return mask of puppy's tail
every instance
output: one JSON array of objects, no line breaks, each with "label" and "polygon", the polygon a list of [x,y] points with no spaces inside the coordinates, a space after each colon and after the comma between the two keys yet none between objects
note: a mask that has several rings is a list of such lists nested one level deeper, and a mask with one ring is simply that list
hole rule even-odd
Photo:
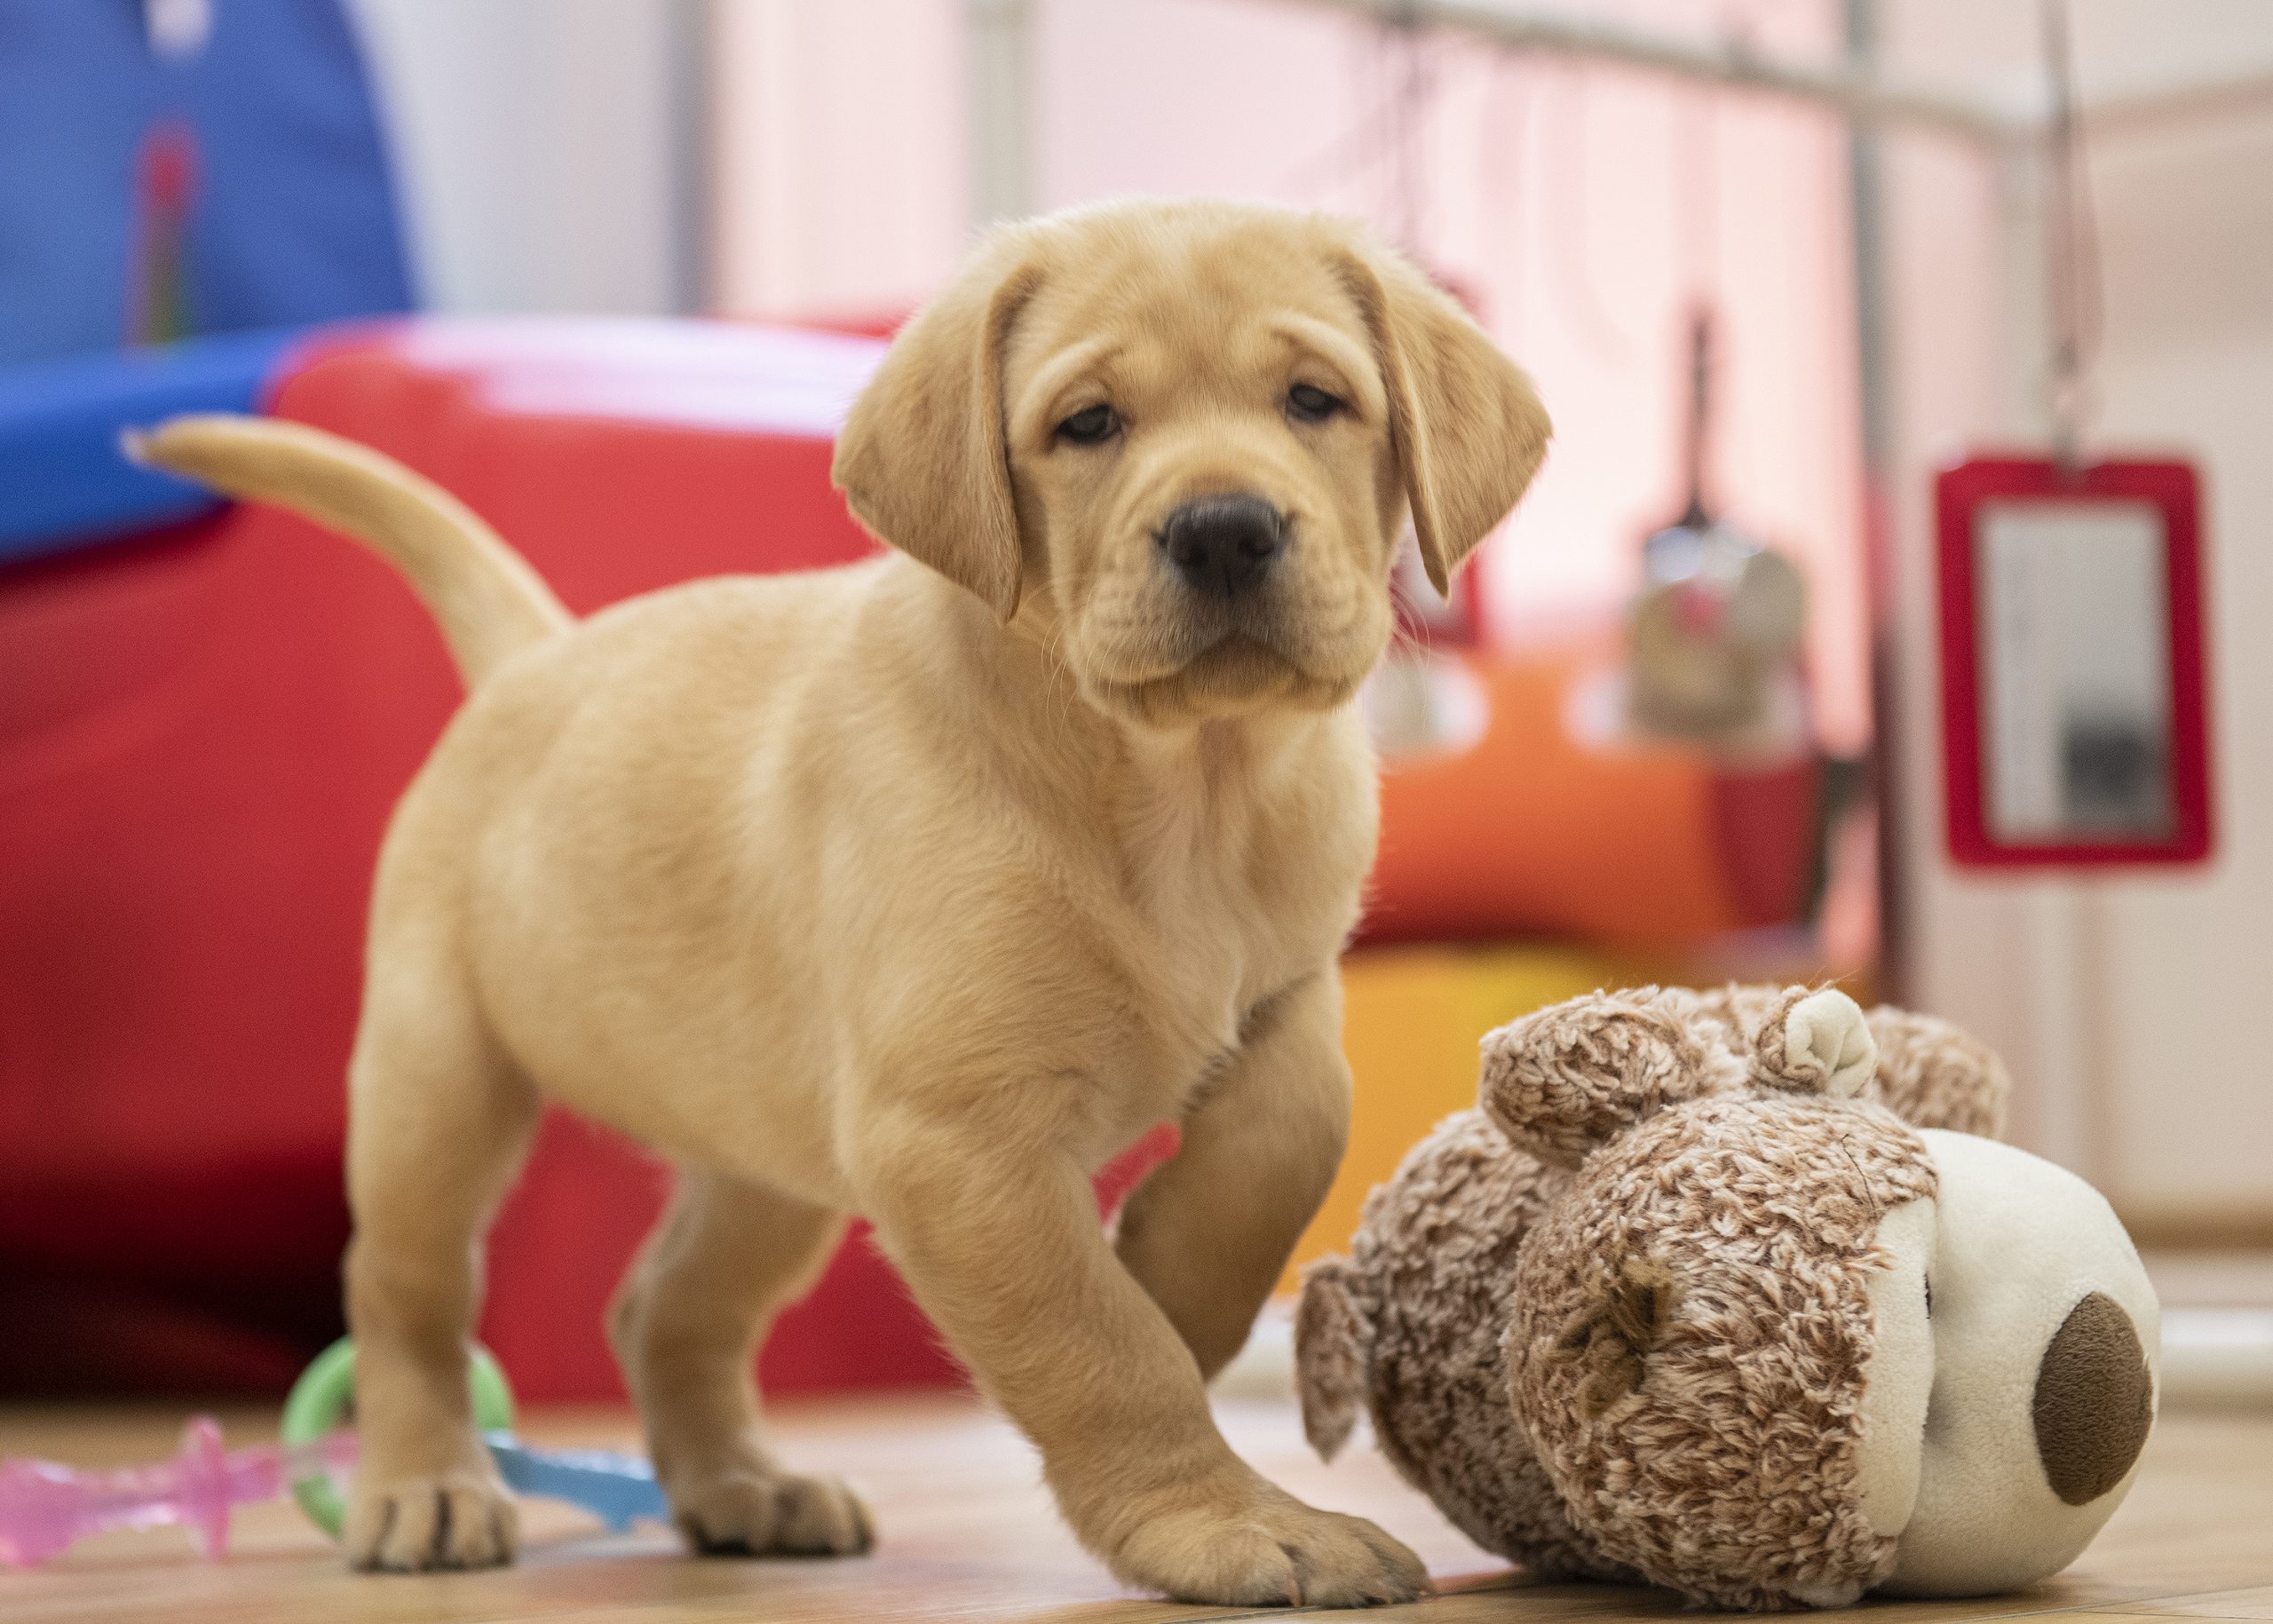
[{"label": "puppy's tail", "polygon": [[439,486],[376,450],[323,431],[283,420],[226,414],[177,416],[148,431],[128,431],[122,438],[126,455],[135,462],[197,479],[230,496],[273,503],[348,535],[387,558],[404,574],[436,620],[470,689],[519,650],[557,634],[573,622],[569,613],[528,564],[471,510]]}]

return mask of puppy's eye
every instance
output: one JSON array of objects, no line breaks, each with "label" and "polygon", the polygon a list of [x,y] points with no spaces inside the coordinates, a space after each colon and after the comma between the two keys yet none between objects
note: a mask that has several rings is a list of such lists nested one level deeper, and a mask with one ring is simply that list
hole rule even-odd
[{"label": "puppy's eye", "polygon": [[1289,415],[1299,421],[1312,423],[1321,422],[1348,408],[1344,401],[1326,391],[1308,384],[1297,384],[1289,390],[1287,399],[1287,408]]},{"label": "puppy's eye", "polygon": [[1058,437],[1073,444],[1094,445],[1107,440],[1120,426],[1120,421],[1110,405],[1098,403],[1068,416],[1057,426],[1056,432]]}]

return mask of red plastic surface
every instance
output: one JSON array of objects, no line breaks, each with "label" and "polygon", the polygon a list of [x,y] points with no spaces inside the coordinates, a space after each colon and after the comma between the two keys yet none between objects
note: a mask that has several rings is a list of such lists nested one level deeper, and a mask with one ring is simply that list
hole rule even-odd
[{"label": "red plastic surface", "polygon": [[[534,1401],[619,1398],[621,1381],[600,1330],[606,1309],[624,1266],[661,1208],[670,1182],[668,1170],[623,1141],[564,1113],[549,1113],[527,1168],[491,1232],[491,1272],[480,1335],[511,1375],[518,1396]],[[864,1224],[849,1235],[811,1295],[782,1314],[760,1358],[760,1382],[770,1393],[948,1385],[962,1380],[959,1368],[908,1298],[895,1271],[867,1240]]]},{"label": "red plastic surface", "polygon": [[[668,1171],[613,1136],[557,1111],[548,1114],[528,1169],[492,1232],[492,1272],[481,1334],[525,1399],[563,1400],[620,1397],[620,1378],[598,1329],[622,1270],[661,1209],[669,1184]],[[941,1385],[961,1382],[963,1375],[860,1223],[855,1222],[812,1293],[781,1314],[762,1352],[758,1375],[765,1391],[780,1393]],[[1179,1142],[1168,1126],[1143,1137],[1110,1165],[1098,1178],[1099,1211],[1108,1214]]]},{"label": "red plastic surface", "polygon": [[[346,1219],[340,1192],[344,1068],[354,1022],[368,882],[387,812],[460,695],[428,615],[388,569],[350,543],[274,511],[241,510],[193,527],[0,575],[0,1279],[52,1308],[51,1341],[106,1362],[94,1384],[271,1380],[329,1327]],[[286,372],[272,409],[364,440],[440,480],[501,528],[578,611],[696,575],[830,564],[869,551],[827,481],[832,426],[881,346],[846,337],[672,323],[408,323],[344,335]],[[599,1327],[578,1305],[614,1275],[638,1226],[624,1192],[648,1175],[622,1148],[566,1150],[554,1134],[531,1168],[527,1196],[588,1225],[591,1248],[508,1212],[494,1250],[491,1333],[515,1351],[508,1367],[532,1398],[588,1392]],[[920,1319],[872,1260],[839,1265],[802,1323],[859,1325],[864,1371],[946,1375]],[[780,1367],[826,1386],[839,1366],[786,1332]],[[555,1297],[527,1282],[587,1275],[592,1290]],[[0,1359],[0,1381],[43,1372],[35,1359]],[[61,1321],[76,1315],[108,1328],[83,1336]]]},{"label": "red plastic surface", "polygon": [[[275,511],[241,509],[194,527],[0,574],[0,1283],[41,1328],[0,1360],[0,1388],[281,1386],[334,1330],[337,1263],[349,1227],[341,1192],[344,1069],[354,1026],[368,883],[389,810],[459,699],[459,685],[429,618],[397,578],[352,544]],[[827,481],[833,427],[882,346],[841,337],[685,324],[420,322],[345,333],[288,368],[271,409],[367,441],[441,481],[500,528],[578,612],[701,574],[828,566],[870,551]],[[614,1137],[555,1114],[493,1232],[483,1334],[527,1399],[608,1398],[622,1391],[600,1329],[603,1305],[662,1200],[664,1171]],[[761,1374],[772,1391],[953,1382],[961,1376],[886,1262],[856,1232],[768,1343]],[[1140,1141],[1099,1182],[1109,1205],[1174,1148],[1173,1133]]]},{"label": "red plastic surface", "polygon": [[[2167,461],[2101,462],[2067,472],[2047,459],[1984,456],[1943,471],[1936,482],[1945,829],[1952,860],[1970,867],[2088,867],[2200,863],[2214,848],[2206,665],[2202,614],[2203,570],[2198,474],[2190,463]],[[2168,840],[2010,843],[1996,838],[1984,814],[1982,757],[1985,726],[1976,598],[1975,519],[1983,503],[1998,501],[2113,501],[2147,503],[2161,511],[2165,533],[2171,673],[2169,731],[2173,829]]]}]

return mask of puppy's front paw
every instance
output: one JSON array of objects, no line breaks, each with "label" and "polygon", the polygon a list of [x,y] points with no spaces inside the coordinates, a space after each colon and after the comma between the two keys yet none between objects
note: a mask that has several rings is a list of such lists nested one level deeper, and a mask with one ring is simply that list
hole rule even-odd
[{"label": "puppy's front paw", "polygon": [[1422,1562],[1408,1549],[1365,1519],[1313,1509],[1273,1486],[1260,1482],[1229,1502],[1213,1496],[1150,1515],[1133,1528],[1112,1563],[1122,1576],[1183,1602],[1221,1605],[1364,1606],[1414,1600],[1433,1589]]},{"label": "puppy's front paw", "polygon": [[674,1518],[692,1549],[701,1554],[833,1556],[865,1553],[874,1543],[873,1525],[866,1507],[850,1489],[835,1479],[790,1475],[743,1464],[671,1487]]},{"label": "puppy's front paw", "polygon": [[367,1485],[360,1478],[348,1511],[345,1543],[351,1565],[364,1571],[409,1572],[478,1569],[510,1564],[517,1549],[518,1525],[515,1504],[501,1482],[470,1470]]}]

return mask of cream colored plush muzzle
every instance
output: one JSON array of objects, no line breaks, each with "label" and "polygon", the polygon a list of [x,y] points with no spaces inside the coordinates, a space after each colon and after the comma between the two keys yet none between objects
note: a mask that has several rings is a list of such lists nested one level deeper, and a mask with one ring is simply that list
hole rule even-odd
[{"label": "cream colored plush muzzle", "polygon": [[1898,1537],[1895,1565],[1880,1590],[1913,1596],[1966,1596],[2012,1590],[2059,1571],[2084,1549],[2128,1491],[2153,1414],[2159,1363],[2158,1305],[2134,1248],[2106,1201],[2083,1180],[2047,1161],[1990,1139],[1941,1130],[1922,1130],[1939,1173],[1939,1196],[1889,1213],[1879,1238],[1896,1263],[1872,1282],[1875,1334],[1865,1397],[1861,1485],[1865,1510],[1880,1532]]}]

